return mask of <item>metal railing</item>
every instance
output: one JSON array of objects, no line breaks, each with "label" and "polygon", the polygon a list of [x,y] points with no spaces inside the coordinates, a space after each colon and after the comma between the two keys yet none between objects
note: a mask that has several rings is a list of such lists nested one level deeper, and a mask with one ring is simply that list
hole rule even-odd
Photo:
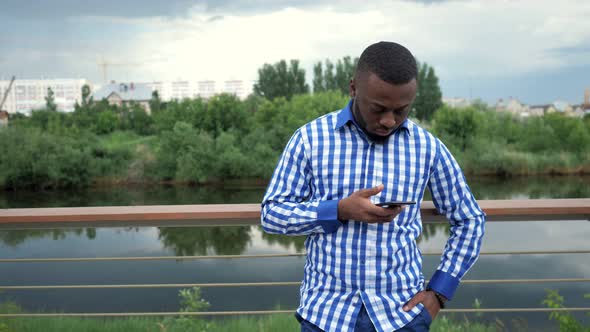
[{"label": "metal railing", "polygon": [[[258,224],[260,216],[260,206],[256,204],[236,204],[232,205],[188,205],[70,208],[10,209],[0,210],[0,229],[9,230],[38,228],[93,227],[164,226],[214,226],[253,225]],[[575,220],[590,220],[590,199],[545,199],[541,200],[498,200],[478,201],[490,222],[527,221],[550,220],[554,221]],[[82,289],[156,288],[217,287],[247,287],[296,286],[301,285],[299,281],[279,282],[205,283],[92,285],[28,285],[8,286],[0,285],[0,290]],[[0,263],[38,263],[118,261],[176,260],[229,259],[256,259],[286,257],[303,257],[305,253],[295,254],[224,255],[204,256],[111,257],[0,259]],[[134,312],[112,313],[46,313],[0,314],[0,317],[68,317],[175,316],[179,315],[194,316],[244,315],[292,313],[294,310],[237,311],[181,312]],[[589,283],[590,278],[553,278],[551,279],[508,279],[462,280],[464,284],[580,283]],[[442,312],[457,313],[490,312],[519,312],[590,311],[590,306],[570,308],[475,308],[445,309]],[[511,251],[482,252],[481,255],[582,254],[590,254],[590,249],[579,250]],[[432,202],[423,202],[420,210],[424,222],[433,222],[444,219],[436,213]],[[422,255],[441,255],[437,252],[427,252]]]}]

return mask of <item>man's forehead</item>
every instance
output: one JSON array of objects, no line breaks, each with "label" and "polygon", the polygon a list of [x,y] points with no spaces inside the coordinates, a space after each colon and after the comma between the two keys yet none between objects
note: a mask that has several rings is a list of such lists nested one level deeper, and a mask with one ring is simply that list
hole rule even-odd
[{"label": "man's forehead", "polygon": [[365,95],[371,99],[387,101],[388,100],[413,100],[416,94],[417,88],[416,80],[414,79],[407,83],[401,84],[394,84],[383,81],[377,75],[368,77],[363,87]]}]

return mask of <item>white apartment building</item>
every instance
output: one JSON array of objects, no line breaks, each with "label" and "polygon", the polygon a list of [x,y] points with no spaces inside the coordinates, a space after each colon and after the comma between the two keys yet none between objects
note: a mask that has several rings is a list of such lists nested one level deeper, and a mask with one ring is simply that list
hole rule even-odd
[{"label": "white apartment building", "polygon": [[181,100],[187,98],[192,98],[196,95],[193,91],[192,86],[190,81],[171,81],[170,84],[170,99]]},{"label": "white apartment building", "polygon": [[228,80],[223,82],[212,80],[191,81],[187,80],[180,80],[176,81],[163,81],[143,83],[152,89],[152,91],[157,90],[162,101],[181,100],[185,98],[194,98],[199,97],[207,99],[221,93],[227,93],[236,95],[239,99],[244,99],[253,92],[254,81],[238,80]]},{"label": "white apartment building", "polygon": [[[32,110],[43,108],[46,104],[45,97],[47,96],[48,88],[51,88],[54,93],[55,102],[59,111],[70,112],[74,110],[74,106],[76,102],[80,103],[82,98],[81,88],[87,83],[92,88],[92,84],[85,79],[43,79],[35,80],[31,79],[23,80],[17,78],[14,82],[3,108],[10,113],[23,113],[29,115]],[[10,82],[9,80],[2,80],[0,83],[0,96],[3,96]]]},{"label": "white apartment building", "polygon": [[210,80],[202,80],[204,81],[199,81],[197,82],[198,90],[197,94],[201,97],[207,99],[213,96],[219,92],[216,90],[216,81]]},{"label": "white apartment building", "polygon": [[238,80],[228,80],[224,82],[224,88],[222,92],[236,95],[238,98],[243,99],[247,98],[253,91],[254,82],[250,81]]},{"label": "white apartment building", "polygon": [[152,82],[144,83],[152,92],[157,90],[160,99],[163,100],[169,100],[169,92],[165,90],[166,86],[164,82],[160,81],[156,81]]}]

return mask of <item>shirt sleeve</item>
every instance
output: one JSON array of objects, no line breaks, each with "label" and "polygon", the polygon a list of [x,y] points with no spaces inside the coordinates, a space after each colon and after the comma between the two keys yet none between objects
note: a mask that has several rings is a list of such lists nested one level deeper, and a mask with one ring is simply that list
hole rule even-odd
[{"label": "shirt sleeve", "polygon": [[292,235],[305,235],[313,233],[331,233],[336,231],[341,224],[337,217],[337,210],[338,200],[318,201],[309,199],[313,197],[311,184],[313,176],[300,129],[290,139],[277,165],[262,203],[261,222],[264,231],[270,233]]},{"label": "shirt sleeve", "polygon": [[428,284],[428,288],[441,294],[451,300],[462,278],[475,262],[479,255],[485,224],[485,215],[477,203],[467,184],[464,176],[458,164],[444,144],[437,139],[437,154],[431,172],[429,186],[436,209],[450,221],[450,236],[444,249],[440,264]]}]

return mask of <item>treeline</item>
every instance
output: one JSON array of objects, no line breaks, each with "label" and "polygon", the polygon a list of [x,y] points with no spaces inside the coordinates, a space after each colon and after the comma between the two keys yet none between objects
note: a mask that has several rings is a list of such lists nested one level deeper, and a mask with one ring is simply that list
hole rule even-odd
[{"label": "treeline", "polygon": [[547,174],[552,175],[579,174],[590,174],[590,115],[583,118],[573,118],[557,113],[550,113],[543,116],[520,119],[509,113],[498,112],[480,104],[462,109],[456,109],[445,106],[436,111],[432,122],[431,131],[443,140],[453,153],[467,173],[482,175],[498,175],[502,176]]},{"label": "treeline", "polygon": [[164,103],[153,109],[151,117],[137,105],[119,107],[107,105],[103,102],[78,107],[71,114],[46,110],[34,111],[30,117],[13,117],[8,128],[0,130],[0,186],[6,189],[31,188],[58,188],[88,186],[97,181],[124,182],[130,181],[157,182],[209,183],[236,179],[268,179],[285,144],[295,129],[311,119],[343,107],[349,99],[339,92],[332,91],[321,93],[296,95],[288,101],[282,97],[268,100],[254,95],[243,101],[232,95],[220,94],[207,100],[199,98]]},{"label": "treeline", "polygon": [[[136,104],[112,106],[106,100],[92,101],[88,87],[83,87],[81,103],[70,113],[57,112],[52,94],[48,93],[46,109],[33,111],[31,116],[18,115],[11,117],[9,127],[0,130],[0,187],[7,189],[80,187],[103,183],[156,182],[208,183],[240,179],[268,179],[288,139],[298,127],[319,116],[343,108],[348,101],[347,88],[356,61],[346,57],[333,64],[327,60],[314,66],[314,93],[310,94],[305,82],[305,73],[295,60],[264,65],[259,71],[259,78],[254,94],[243,100],[228,94],[220,94],[207,100],[200,98],[163,102],[155,92],[150,102],[151,116]],[[590,118],[574,119],[555,114],[524,120],[490,110],[483,103],[466,109],[442,107],[440,90],[434,69],[426,64],[420,64],[419,89],[412,116],[439,136],[451,149],[467,173],[510,175],[549,173],[590,173]]]}]

